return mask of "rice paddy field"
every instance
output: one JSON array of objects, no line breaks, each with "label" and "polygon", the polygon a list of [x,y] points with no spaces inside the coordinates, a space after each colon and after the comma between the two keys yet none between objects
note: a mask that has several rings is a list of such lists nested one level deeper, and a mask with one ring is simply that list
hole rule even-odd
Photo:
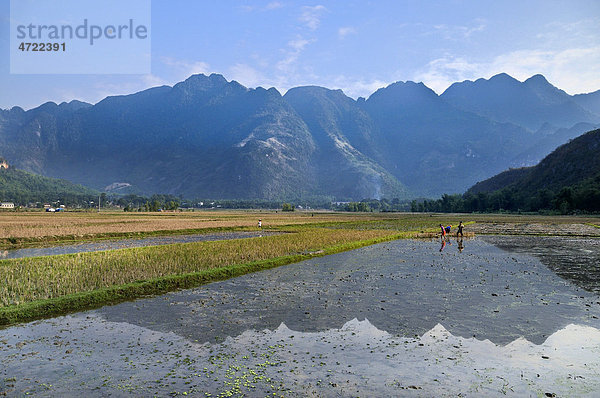
[{"label": "rice paddy field", "polygon": [[[215,211],[211,212],[150,214],[96,213],[0,213],[4,250],[44,247],[52,254],[53,245],[83,246],[84,251],[0,260],[0,354],[0,395],[75,396],[335,396],[596,396],[600,395],[600,217],[510,215],[297,213]],[[438,237],[439,224],[454,225],[464,221],[466,237]],[[218,236],[216,240],[170,242],[169,237],[185,238],[190,233]],[[154,242],[138,247],[129,243],[132,238]],[[114,250],[107,238],[122,243]]]},{"label": "rice paddy field", "polygon": [[351,213],[313,212],[237,211],[203,211],[174,213],[74,212],[55,213],[33,212],[0,212],[0,248],[18,247],[25,245],[41,245],[55,242],[116,237],[155,235],[193,231],[254,229],[261,218],[265,229],[292,225],[339,224],[349,227],[358,226],[366,222],[367,227],[388,226],[403,229],[418,229],[424,226],[435,226],[441,222],[457,224],[460,218],[478,222],[478,233],[481,227],[496,226],[495,232],[506,232],[515,227],[538,225],[537,234],[553,234],[560,233],[563,226],[581,226],[600,225],[600,217],[540,216],[502,215],[443,215],[395,213]]},{"label": "rice paddy field", "polygon": [[294,212],[286,213],[271,211],[267,212],[253,211],[202,211],[200,212],[130,213],[118,212],[73,212],[55,213],[33,212],[24,213],[0,212],[0,241],[9,245],[13,242],[32,242],[39,243],[63,239],[67,240],[116,236],[131,234],[153,234],[185,230],[230,229],[255,228],[260,218],[265,228],[269,228],[290,225],[299,225],[343,221],[341,222],[386,219],[378,214],[354,214],[311,212]]}]

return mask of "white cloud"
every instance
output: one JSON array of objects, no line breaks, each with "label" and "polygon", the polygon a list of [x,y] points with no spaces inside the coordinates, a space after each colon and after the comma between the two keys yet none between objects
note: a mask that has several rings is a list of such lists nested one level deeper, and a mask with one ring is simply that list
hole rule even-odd
[{"label": "white cloud", "polygon": [[322,5],[318,5],[314,6],[302,6],[302,12],[299,18],[300,21],[305,24],[305,26],[314,31],[318,28],[322,15],[327,9]]},{"label": "white cloud", "polygon": [[160,59],[162,63],[170,67],[175,73],[175,78],[179,80],[183,80],[190,76],[194,74],[210,74],[210,67],[207,63],[200,61],[190,61],[177,59],[169,57],[161,57]]},{"label": "white cloud", "polygon": [[297,51],[301,51],[312,41],[303,38],[299,36],[295,39],[288,42],[288,44],[293,50]]},{"label": "white cloud", "polygon": [[364,97],[366,98],[379,89],[390,84],[389,82],[375,78],[370,79],[358,78],[354,76],[338,75],[337,76],[329,77],[322,79],[320,84],[331,89],[340,89],[348,96],[353,98]]},{"label": "white cloud", "polygon": [[593,47],[564,49],[560,51],[516,51],[496,58],[490,67],[488,74],[503,71],[521,80],[525,79],[537,73],[541,73],[553,84],[571,94],[593,91],[600,88],[600,73],[598,73],[598,65],[600,65],[600,46]]},{"label": "white cloud", "polygon": [[276,67],[280,72],[284,72],[288,73],[291,72],[299,56],[299,53],[289,53],[286,57],[278,62],[277,61]]},{"label": "white cloud", "polygon": [[264,11],[268,11],[278,9],[284,7],[284,4],[278,1],[273,1],[264,6],[265,7],[261,7],[254,5],[244,5],[240,6],[240,9],[245,12],[252,12],[257,11],[261,12]]},{"label": "white cloud", "polygon": [[144,85],[148,87],[153,87],[157,86],[168,85],[171,83],[164,79],[158,76],[151,74],[141,75],[141,79]]},{"label": "white cloud", "polygon": [[338,30],[338,36],[340,39],[344,39],[347,36],[351,34],[355,34],[356,33],[356,29],[352,27],[340,27]]},{"label": "white cloud", "polygon": [[488,78],[499,73],[507,73],[517,79],[524,80],[538,73],[542,74],[554,85],[572,94],[592,91],[600,88],[600,75],[597,71],[597,67],[600,63],[600,45],[595,47],[575,48],[563,50],[520,50],[502,54],[487,62],[474,62],[464,58],[449,56],[442,57],[429,62],[425,68],[414,75],[413,80],[422,81],[428,86],[440,94],[453,82],[482,78]]},{"label": "white cloud", "polygon": [[474,26],[453,25],[449,25],[443,24],[433,26],[435,30],[442,34],[445,39],[450,40],[460,40],[469,39],[474,33],[483,31],[486,27],[485,21],[481,19],[477,19]]},{"label": "white cloud", "polygon": [[273,1],[273,2],[268,3],[265,8],[267,10],[271,10],[281,8],[283,7],[283,4],[281,2],[277,1]]},{"label": "white cloud", "polygon": [[556,46],[572,45],[576,43],[597,42],[600,40],[600,30],[597,29],[600,24],[600,18],[590,18],[588,19],[567,23],[561,22],[553,22],[546,25],[544,31],[540,32],[536,35],[536,38],[544,41],[551,45]]},{"label": "white cloud", "polygon": [[280,71],[286,73],[291,73],[295,69],[295,65],[300,55],[307,45],[314,41],[306,39],[301,36],[297,36],[294,40],[290,40],[287,44],[288,48],[283,50],[284,55],[285,54],[283,59],[276,63],[276,68]]},{"label": "white cloud", "polygon": [[456,58],[447,56],[430,61],[425,68],[414,75],[412,79],[416,81],[421,81],[439,94],[454,82],[477,78],[481,77],[481,64],[471,63],[463,58]]},{"label": "white cloud", "polygon": [[243,85],[247,87],[256,87],[263,84],[267,81],[262,74],[257,70],[250,66],[242,63],[239,63],[229,68],[229,74],[228,78],[235,80]]}]

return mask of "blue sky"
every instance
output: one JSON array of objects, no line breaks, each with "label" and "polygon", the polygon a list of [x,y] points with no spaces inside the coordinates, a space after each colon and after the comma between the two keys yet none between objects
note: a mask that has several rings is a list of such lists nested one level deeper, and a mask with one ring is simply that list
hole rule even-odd
[{"label": "blue sky", "polygon": [[600,85],[600,0],[541,1],[452,1],[294,1],[278,0],[252,1],[152,0],[151,49],[151,73],[135,75],[28,75],[10,74],[9,49],[10,0],[0,0],[0,51],[8,56],[0,57],[0,108],[6,109],[16,105],[29,109],[49,100],[59,102],[77,99],[94,103],[109,95],[126,94],[163,84],[172,85],[195,73],[220,73],[249,87],[275,87],[283,93],[291,87],[302,85],[319,85],[343,90],[352,97],[367,96],[377,89],[396,81],[421,81],[440,94],[451,82],[490,77],[504,71],[521,81],[540,72],[553,84],[571,94],[596,91]]}]

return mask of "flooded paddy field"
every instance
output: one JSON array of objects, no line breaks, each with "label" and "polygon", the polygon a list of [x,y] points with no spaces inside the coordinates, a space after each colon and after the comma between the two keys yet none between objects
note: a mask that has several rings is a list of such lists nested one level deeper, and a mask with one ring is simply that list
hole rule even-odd
[{"label": "flooded paddy field", "polygon": [[597,396],[600,392],[600,301],[598,277],[600,241],[593,238],[568,238],[488,236],[459,242],[400,240],[301,262],[192,289],[0,330],[0,392],[10,396],[30,394],[41,396],[177,396],[458,396]]},{"label": "flooded paddy field", "polygon": [[132,239],[119,239],[103,240],[91,242],[85,242],[69,245],[60,245],[49,247],[0,250],[0,259],[20,258],[66,254],[129,248],[193,242],[238,239],[249,238],[273,235],[282,232],[260,231],[251,231],[247,232],[230,232],[201,234],[181,235],[172,235]]}]

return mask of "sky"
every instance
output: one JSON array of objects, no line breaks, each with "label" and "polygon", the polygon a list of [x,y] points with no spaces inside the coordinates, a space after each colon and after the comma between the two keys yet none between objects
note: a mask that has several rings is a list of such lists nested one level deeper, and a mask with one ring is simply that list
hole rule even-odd
[{"label": "sky", "polygon": [[[571,94],[593,92],[600,88],[600,0],[555,1],[551,0],[453,0],[441,1],[381,0],[299,1],[277,0],[252,1],[214,0],[151,0],[150,46],[150,73],[128,74],[10,74],[10,0],[0,0],[0,50],[5,56],[0,57],[0,108],[9,109],[15,106],[30,109],[48,101],[61,102],[75,99],[95,103],[110,95],[129,94],[159,85],[173,85],[196,73],[219,73],[248,87],[276,87],[283,95],[289,88],[304,85],[316,85],[342,90],[351,97],[367,97],[377,89],[398,81],[421,81],[440,95],[452,82],[485,78],[504,72],[522,81],[535,74],[543,74],[549,82]],[[122,57],[107,55],[106,62],[119,63]]]}]

